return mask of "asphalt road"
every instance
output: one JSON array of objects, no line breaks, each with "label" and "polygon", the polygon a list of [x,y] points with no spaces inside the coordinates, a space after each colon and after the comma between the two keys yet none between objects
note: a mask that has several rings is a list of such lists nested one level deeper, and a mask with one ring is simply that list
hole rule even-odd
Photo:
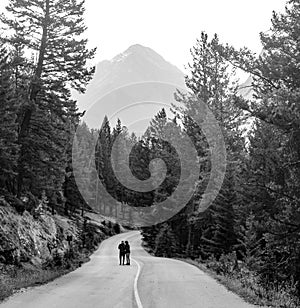
[{"label": "asphalt road", "polygon": [[[141,237],[139,232],[134,231],[115,236],[103,242],[97,252],[91,257],[91,261],[85,264],[81,268],[46,285],[28,289],[26,292],[16,294],[0,305],[0,308],[100,308],[128,308],[132,307],[171,308],[183,308],[187,307],[204,308],[248,308],[256,306],[247,304],[240,298],[227,290],[213,279],[195,267],[180,261],[162,258],[156,258],[147,254],[141,246]],[[121,240],[128,240],[131,245],[131,252],[132,262],[131,266],[119,266],[117,246]]]}]

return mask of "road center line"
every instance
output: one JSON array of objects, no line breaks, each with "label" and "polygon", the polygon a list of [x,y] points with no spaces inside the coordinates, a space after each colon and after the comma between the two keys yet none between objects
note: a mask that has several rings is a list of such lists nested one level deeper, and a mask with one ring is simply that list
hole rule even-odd
[{"label": "road center line", "polygon": [[134,284],[134,294],[135,298],[138,308],[143,308],[143,306],[140,299],[138,292],[138,288],[137,286],[138,280],[141,270],[140,264],[135,260],[136,259],[131,258],[137,265],[138,269],[137,273],[135,277]]}]

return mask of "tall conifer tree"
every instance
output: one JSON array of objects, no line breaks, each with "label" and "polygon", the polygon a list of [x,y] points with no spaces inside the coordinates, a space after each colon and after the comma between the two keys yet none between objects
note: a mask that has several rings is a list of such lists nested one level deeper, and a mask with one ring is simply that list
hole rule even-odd
[{"label": "tall conifer tree", "polygon": [[[83,38],[83,34],[86,29],[83,18],[84,10],[84,1],[34,0],[10,0],[7,8],[7,14],[1,16],[1,20],[7,28],[9,35],[2,40],[13,54],[18,55],[18,60],[15,66],[15,81],[17,85],[23,87],[25,94],[22,99],[18,117],[18,141],[20,148],[20,154],[18,159],[17,178],[17,191],[19,196],[26,188],[31,190],[38,195],[42,189],[51,190],[59,189],[63,180],[65,165],[67,161],[66,154],[67,145],[71,140],[73,131],[78,122],[78,116],[76,102],[71,99],[71,88],[83,93],[85,88],[92,75],[95,68],[88,68],[87,61],[94,56],[95,50],[86,49],[87,40]],[[21,86],[19,80],[19,75],[26,76]]]}]

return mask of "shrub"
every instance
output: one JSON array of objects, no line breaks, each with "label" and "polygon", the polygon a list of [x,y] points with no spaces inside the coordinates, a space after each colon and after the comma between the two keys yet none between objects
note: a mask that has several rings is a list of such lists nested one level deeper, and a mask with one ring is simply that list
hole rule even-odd
[{"label": "shrub", "polygon": [[113,229],[116,234],[119,234],[121,231],[120,225],[117,223],[115,225],[114,223]]}]

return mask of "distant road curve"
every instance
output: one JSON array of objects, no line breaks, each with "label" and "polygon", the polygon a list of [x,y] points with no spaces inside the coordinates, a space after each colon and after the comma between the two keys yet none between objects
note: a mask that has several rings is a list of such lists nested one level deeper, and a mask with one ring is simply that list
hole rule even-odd
[{"label": "distant road curve", "polygon": [[[32,288],[25,292],[16,294],[1,304],[0,308],[124,308],[157,308],[183,308],[187,307],[200,308],[243,308],[258,307],[246,303],[236,295],[228,291],[208,275],[191,265],[180,261],[150,256],[141,246],[141,236],[139,232],[135,231],[115,236],[104,241],[97,252],[91,257],[91,261],[75,271],[60,278],[46,285]],[[132,261],[131,266],[119,266],[117,246],[121,240],[130,240]]]}]

